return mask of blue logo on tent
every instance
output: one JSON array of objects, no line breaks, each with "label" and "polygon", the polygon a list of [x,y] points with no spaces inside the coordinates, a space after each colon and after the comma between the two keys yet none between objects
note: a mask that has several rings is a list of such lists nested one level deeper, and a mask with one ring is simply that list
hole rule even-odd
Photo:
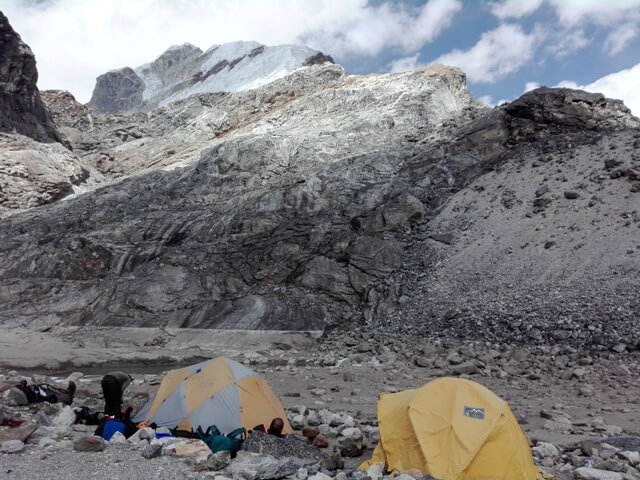
[{"label": "blue logo on tent", "polygon": [[200,373],[201,372],[201,368],[198,368],[195,373]]}]

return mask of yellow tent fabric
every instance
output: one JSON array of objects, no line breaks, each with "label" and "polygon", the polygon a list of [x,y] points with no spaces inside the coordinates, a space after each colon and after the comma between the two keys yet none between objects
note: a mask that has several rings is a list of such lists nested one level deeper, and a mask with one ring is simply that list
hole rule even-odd
[{"label": "yellow tent fabric", "polygon": [[488,480],[492,479],[533,480],[539,477],[539,472],[534,464],[527,441],[508,405],[484,386],[470,380],[455,378],[441,378],[428,383],[419,389],[390,394],[382,395],[378,404],[380,439],[371,459],[359,467],[364,470],[376,463],[383,463],[388,472],[404,472],[417,469],[424,475],[428,474],[443,480]]},{"label": "yellow tent fabric", "polygon": [[188,430],[200,426],[204,429],[211,425],[216,425],[222,433],[228,433],[241,426],[250,429],[262,424],[268,426],[273,418],[280,417],[285,422],[283,433],[293,433],[281,403],[264,380],[246,366],[224,357],[220,357],[187,367],[170,371],[165,375],[156,394],[135,417],[134,421],[154,422],[160,426],[177,427]]}]

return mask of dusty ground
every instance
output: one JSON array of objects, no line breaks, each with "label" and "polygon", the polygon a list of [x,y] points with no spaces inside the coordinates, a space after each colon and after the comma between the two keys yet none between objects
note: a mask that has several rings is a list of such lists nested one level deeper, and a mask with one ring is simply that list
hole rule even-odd
[{"label": "dusty ground", "polygon": [[[69,372],[78,371],[85,373],[85,388],[99,389],[98,377],[111,367],[125,368],[136,376],[137,382],[128,392],[130,401],[141,403],[146,393],[153,393],[157,387],[144,380],[167,369],[220,355],[225,355],[248,364],[264,376],[279,395],[286,409],[302,404],[309,408],[348,412],[362,422],[375,421],[377,400],[380,392],[415,388],[435,378],[455,374],[455,365],[447,366],[452,351],[461,353],[459,361],[474,357],[485,361],[475,374],[462,375],[485,385],[508,402],[529,437],[561,445],[571,444],[585,438],[623,433],[640,434],[640,395],[639,368],[640,352],[609,352],[589,353],[556,347],[547,349],[507,348],[499,355],[495,345],[490,348],[476,343],[471,354],[468,346],[449,344],[423,353],[409,340],[402,349],[390,339],[389,348],[376,342],[354,342],[352,337],[341,340],[317,340],[317,334],[293,332],[255,332],[146,329],[91,329],[91,336],[76,327],[45,332],[0,330],[0,373],[5,374],[12,369],[23,375],[46,374],[63,379]],[[555,423],[559,416],[570,418],[570,426]],[[426,359],[427,367],[417,367],[417,358]],[[488,361],[485,350],[497,358]]]}]

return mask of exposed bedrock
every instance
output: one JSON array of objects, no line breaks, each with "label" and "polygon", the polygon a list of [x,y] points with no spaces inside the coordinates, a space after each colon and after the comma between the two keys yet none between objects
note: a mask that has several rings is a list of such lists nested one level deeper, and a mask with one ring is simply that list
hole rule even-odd
[{"label": "exposed bedrock", "polygon": [[30,48],[21,39],[20,35],[14,31],[5,15],[0,11],[0,132],[14,133],[21,134],[42,142],[57,142],[61,139],[52,121],[48,111],[41,99],[36,85],[38,77],[35,58]]}]

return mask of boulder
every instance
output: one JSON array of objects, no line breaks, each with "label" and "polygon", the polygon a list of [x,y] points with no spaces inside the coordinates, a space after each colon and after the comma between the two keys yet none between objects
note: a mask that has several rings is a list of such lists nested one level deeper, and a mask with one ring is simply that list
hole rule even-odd
[{"label": "boulder", "polygon": [[575,478],[582,480],[623,480],[624,476],[620,473],[606,470],[602,470],[594,468],[584,467],[580,467],[575,470]]},{"label": "boulder", "polygon": [[306,427],[302,429],[302,434],[303,436],[311,441],[319,434],[318,429],[311,427]]},{"label": "boulder", "polygon": [[363,450],[363,435],[359,428],[352,427],[351,428],[347,428],[341,431],[338,440],[338,445],[342,456],[347,457],[357,457],[361,455]]},{"label": "boulder", "polygon": [[84,435],[75,440],[73,444],[73,448],[75,451],[86,452],[99,452],[105,449],[106,444],[103,438],[98,436],[92,435]]},{"label": "boulder", "polygon": [[303,415],[297,415],[290,419],[290,421],[291,427],[295,430],[299,430],[304,428],[306,424],[305,419]]},{"label": "boulder", "polygon": [[127,440],[123,433],[119,432],[115,432],[111,437],[109,440],[110,445],[111,444],[124,444],[128,441]]},{"label": "boulder", "polygon": [[184,458],[190,458],[194,460],[196,464],[200,464],[205,463],[212,452],[208,446],[204,441],[197,439],[183,439],[175,441],[166,444],[162,449],[163,455],[172,455]]},{"label": "boulder", "polygon": [[278,465],[278,460],[269,455],[254,453],[240,450],[233,461],[225,468],[224,473],[229,474],[233,479],[240,478],[247,480],[257,480],[261,474]]},{"label": "boulder", "polygon": [[308,477],[308,480],[332,480],[332,477],[322,472],[319,472],[315,474]]},{"label": "boulder", "polygon": [[468,375],[473,374],[477,372],[477,366],[475,360],[470,360],[451,367],[454,374],[459,375]]},{"label": "boulder", "polygon": [[8,454],[19,453],[23,451],[25,447],[25,445],[22,441],[18,440],[7,440],[0,443],[0,453],[4,453]]},{"label": "boulder", "polygon": [[314,438],[313,443],[312,443],[314,447],[319,448],[327,448],[329,444],[327,439],[324,435],[320,434]]},{"label": "boulder", "polygon": [[229,451],[221,451],[219,452],[215,452],[208,458],[206,463],[209,470],[218,471],[222,470],[230,464],[231,460],[231,455]]},{"label": "boulder", "polygon": [[27,424],[19,427],[13,428],[0,429],[0,443],[11,440],[19,440],[22,442],[26,442],[32,435],[35,432],[39,429],[38,425],[31,424]]},{"label": "boulder", "polygon": [[367,476],[371,478],[371,480],[381,480],[384,475],[384,465],[381,463],[377,463],[372,465],[367,469]]},{"label": "boulder", "polygon": [[295,475],[299,469],[304,467],[309,462],[307,461],[293,457],[286,457],[280,459],[277,464],[264,470],[259,476],[260,480],[277,480]]},{"label": "boulder", "polygon": [[13,387],[3,392],[2,397],[3,401],[6,405],[13,406],[19,406],[28,405],[29,403],[26,396],[24,392],[17,388]]},{"label": "boulder", "polygon": [[155,458],[161,456],[162,454],[162,445],[154,445],[146,444],[142,450],[141,454],[143,458],[150,459]]},{"label": "boulder", "polygon": [[620,451],[616,453],[618,457],[623,459],[633,466],[635,467],[636,466],[640,465],[640,452],[636,451]]},{"label": "boulder", "polygon": [[560,453],[557,447],[550,443],[542,442],[538,442],[535,446],[531,448],[531,450],[534,456],[541,459],[546,458],[556,458]]}]

